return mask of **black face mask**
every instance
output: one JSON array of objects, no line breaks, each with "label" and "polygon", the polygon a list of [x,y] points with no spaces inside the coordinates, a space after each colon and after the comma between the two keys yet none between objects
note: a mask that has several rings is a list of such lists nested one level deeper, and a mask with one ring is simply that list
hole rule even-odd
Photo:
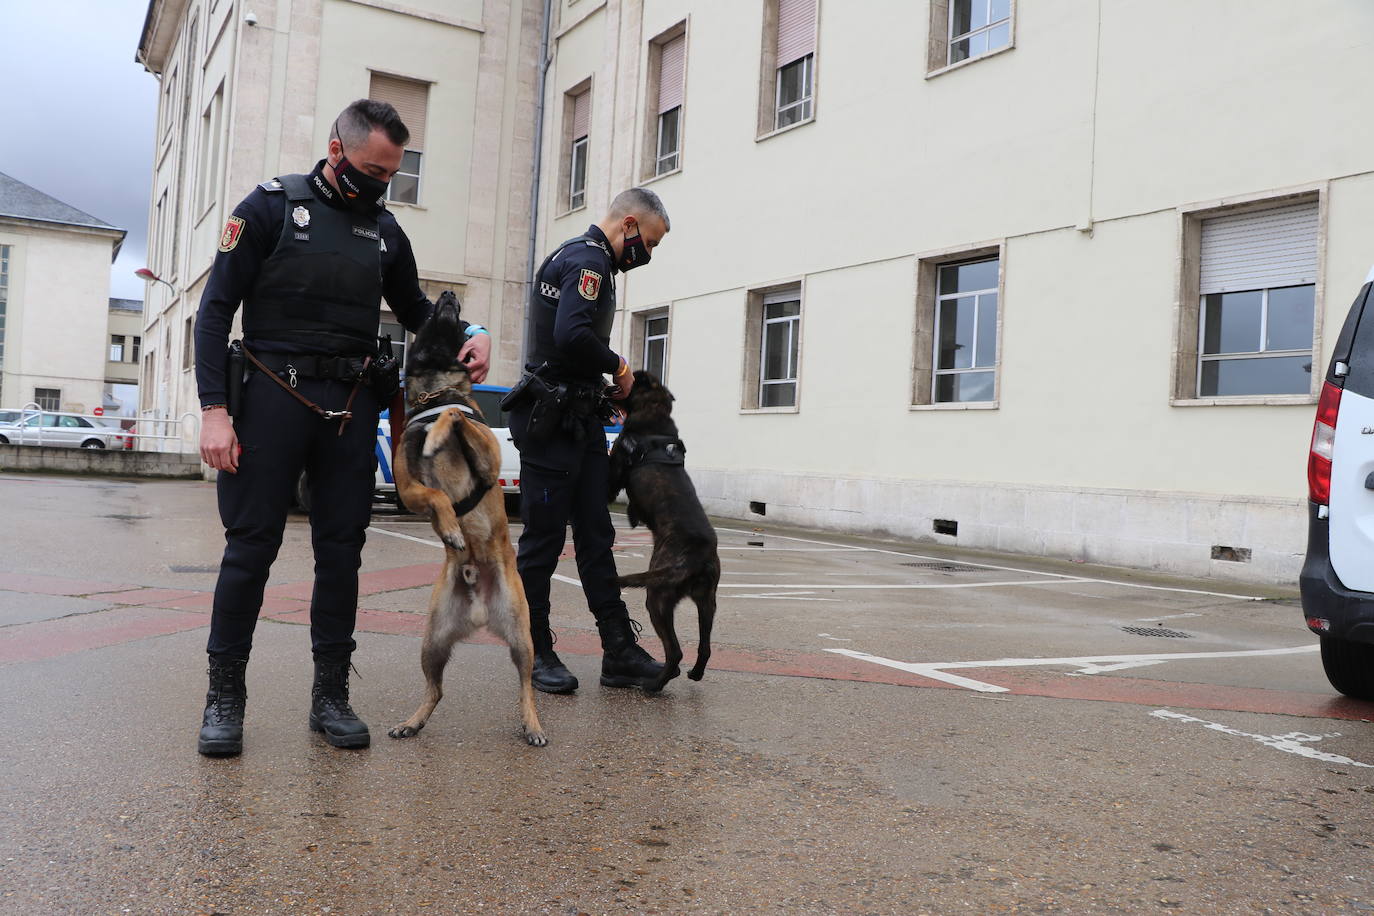
[{"label": "black face mask", "polygon": [[352,209],[363,211],[369,211],[377,206],[387,191],[388,183],[368,175],[355,167],[345,155],[341,155],[339,163],[333,167],[337,181],[346,205]]},{"label": "black face mask", "polygon": [[619,270],[627,271],[649,263],[651,255],[636,224],[634,237],[626,236],[623,242],[622,253],[618,263]]}]

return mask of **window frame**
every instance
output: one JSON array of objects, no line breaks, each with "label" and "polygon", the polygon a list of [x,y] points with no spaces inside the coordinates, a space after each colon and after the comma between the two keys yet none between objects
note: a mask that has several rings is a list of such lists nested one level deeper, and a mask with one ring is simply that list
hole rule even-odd
[{"label": "window frame", "polygon": [[[946,67],[967,61],[979,59],[1010,45],[1011,38],[1012,2],[1008,0],[1008,13],[1005,19],[990,21],[981,27],[956,35],[954,31],[954,18],[956,6],[961,0],[950,0],[948,7],[947,44],[946,51]],[[1007,45],[1001,45],[996,48],[990,48],[978,54],[972,54],[958,61],[949,60],[956,43],[966,40],[971,41],[976,35],[989,33],[1004,22],[1007,24],[1008,36]],[[990,8],[993,0],[966,0],[970,3],[981,3]]]},{"label": "window frame", "polygon": [[[589,137],[586,135],[573,139],[570,151],[569,167],[570,169],[568,205],[568,213],[584,208],[586,204],[586,186],[587,158],[589,146]],[[578,183],[578,168],[579,162],[582,166],[581,183]]]},{"label": "window frame", "polygon": [[[657,141],[655,145],[655,160],[654,177],[659,177],[681,169],[681,127],[683,106],[679,105],[665,112],[659,113],[657,121]],[[670,115],[675,116],[675,129],[676,133],[674,149],[669,153],[665,154],[663,150],[664,123]],[[666,161],[671,159],[671,165],[665,165]]]},{"label": "window frame", "polygon": [[[1016,46],[1018,0],[1010,0],[1008,18],[1008,42],[1003,46],[951,63],[949,57],[954,42],[953,27],[954,0],[931,0],[927,44],[926,80],[1014,50]],[[1004,21],[999,19],[996,24],[992,23],[959,37],[961,39],[980,31],[989,30]]]},{"label": "window frame", "polygon": [[[814,118],[814,75],[815,51],[776,69],[775,80],[774,131],[781,131],[808,122]],[[802,75],[803,93],[797,101],[788,103],[784,106],[782,98],[783,75],[785,71],[798,65],[802,66]],[[780,123],[785,110],[791,110],[801,108],[802,113],[798,120],[785,124]]]},{"label": "window frame", "polygon": [[[648,348],[651,340],[663,339],[663,360],[662,371],[659,375],[660,381],[666,382],[668,370],[672,331],[672,309],[670,305],[659,305],[639,309],[631,313],[630,330],[630,360],[634,368],[653,371],[648,364]],[[660,320],[666,320],[666,329],[662,335],[652,335],[648,333],[649,323]]]},{"label": "window frame", "polygon": [[[995,410],[1000,408],[1006,307],[1006,239],[923,252],[916,256],[913,349],[909,411],[944,410]],[[938,303],[940,299],[938,283],[940,268],[994,259],[998,260],[996,335],[993,367],[993,398],[987,401],[935,401],[936,372],[938,339],[936,333]],[[984,367],[976,371],[990,371]]]},{"label": "window frame", "polygon": [[[759,388],[757,400],[761,409],[797,407],[797,390],[799,382],[801,299],[800,288],[794,294],[790,291],[780,291],[764,295],[761,318],[762,322],[759,359]],[[775,379],[766,376],[769,359],[769,330],[772,325],[787,325],[786,369],[791,372]],[[765,392],[771,387],[791,386],[792,404],[766,404]],[[797,307],[796,315],[785,315],[769,318],[768,311],[771,306],[794,303]]]},{"label": "window frame", "polygon": [[[39,387],[35,386],[33,402],[38,405],[40,412],[57,413],[61,411],[61,404],[62,388],[55,388]],[[51,403],[57,406],[47,406]]]},{"label": "window frame", "polygon": [[[936,286],[934,300],[931,387],[930,401],[931,405],[988,403],[997,399],[997,372],[1000,361],[998,325],[1001,317],[1000,277],[1001,269],[1000,258],[994,256],[950,261],[940,264],[936,269]],[[971,365],[966,368],[940,368],[941,315],[943,302],[974,298],[973,340]],[[944,270],[953,267],[988,263],[997,261],[999,283],[989,288],[942,293],[939,286],[939,277]],[[969,401],[943,401],[938,398],[940,376],[948,376],[991,372],[993,376],[993,397],[987,400]],[[982,298],[989,295],[997,296],[997,312],[994,322],[994,355],[991,366],[978,365],[979,315],[983,307]]]},{"label": "window frame", "polygon": [[[1177,208],[1177,251],[1175,279],[1173,358],[1169,397],[1170,406],[1183,408],[1270,405],[1316,405],[1325,373],[1317,365],[1323,353],[1327,238],[1328,234],[1329,182],[1320,182],[1271,191],[1189,204]],[[1201,248],[1202,223],[1207,219],[1261,211],[1310,202],[1317,203],[1317,272],[1314,295],[1311,389],[1308,394],[1201,396],[1199,381],[1202,337]]]},{"label": "window frame", "polygon": [[108,362],[122,363],[125,362],[124,355],[125,357],[127,342],[127,335],[117,334],[111,335]]},{"label": "window frame", "polygon": [[[656,35],[647,42],[643,63],[646,76],[643,103],[645,116],[642,122],[640,166],[641,184],[646,184],[682,170],[684,163],[685,137],[685,117],[689,87],[687,79],[691,49],[690,15]],[[659,112],[663,52],[666,46],[679,38],[683,40],[682,71],[682,91],[680,104],[666,112]],[[671,167],[663,168],[663,161],[672,157],[660,155],[663,121],[672,111],[677,111],[677,138],[676,161]]]},{"label": "window frame", "polygon": [[[403,152],[402,165],[393,176],[387,187],[386,198],[387,203],[396,203],[407,206],[420,206],[424,160],[423,151],[406,148]],[[394,196],[395,178],[402,176],[415,178],[414,193],[415,200],[402,200]],[[405,161],[405,155],[414,155],[417,160],[417,169],[413,172],[406,171],[404,167]]]},{"label": "window frame", "polygon": [[[1207,395],[1202,392],[1204,367],[1209,362],[1240,360],[1292,358],[1306,356],[1311,360],[1312,372],[1316,371],[1317,356],[1312,350],[1266,350],[1269,312],[1269,293],[1273,290],[1313,287],[1314,319],[1315,323],[1315,283],[1309,284],[1294,284],[1249,290],[1237,290],[1222,294],[1200,294],[1198,336],[1197,384],[1195,389],[1199,398],[1226,398],[1271,395]],[[1205,342],[1208,304],[1207,299],[1214,295],[1225,295],[1258,292],[1261,296],[1259,339],[1260,349],[1253,351],[1230,351],[1214,353],[1205,353]]]},{"label": "window frame", "polygon": [[[804,276],[777,281],[748,289],[745,300],[744,343],[741,373],[741,413],[799,413],[803,396],[802,381],[803,374],[806,303],[806,282]],[[784,406],[763,406],[766,311],[768,305],[793,301],[798,302],[798,310],[797,321],[791,338],[795,344],[795,357],[792,378],[774,380],[794,383],[793,405]]]}]

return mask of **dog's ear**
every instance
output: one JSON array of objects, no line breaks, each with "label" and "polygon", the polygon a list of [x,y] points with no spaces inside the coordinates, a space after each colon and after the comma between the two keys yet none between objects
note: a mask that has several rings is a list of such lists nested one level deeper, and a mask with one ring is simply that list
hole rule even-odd
[{"label": "dog's ear", "polygon": [[641,369],[635,371],[633,375],[636,387],[643,386],[650,389],[660,386],[660,381],[654,374],[646,370]]}]

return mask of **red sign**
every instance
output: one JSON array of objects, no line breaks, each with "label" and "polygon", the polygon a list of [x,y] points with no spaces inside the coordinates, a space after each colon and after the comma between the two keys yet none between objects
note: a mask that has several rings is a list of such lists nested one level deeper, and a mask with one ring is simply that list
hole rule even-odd
[{"label": "red sign", "polygon": [[103,416],[104,412],[104,408],[99,406],[93,409],[93,415],[98,416]]}]

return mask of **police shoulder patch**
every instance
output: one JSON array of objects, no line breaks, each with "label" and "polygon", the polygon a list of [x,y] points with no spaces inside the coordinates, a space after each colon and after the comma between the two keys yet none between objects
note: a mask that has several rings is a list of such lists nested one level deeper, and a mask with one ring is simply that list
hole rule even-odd
[{"label": "police shoulder patch", "polygon": [[600,274],[592,270],[583,268],[581,272],[578,284],[578,290],[582,297],[588,300],[595,301],[598,297],[602,278]]},{"label": "police shoulder patch", "polygon": [[227,253],[234,249],[240,240],[245,223],[242,218],[230,215],[222,232],[218,250]]}]

